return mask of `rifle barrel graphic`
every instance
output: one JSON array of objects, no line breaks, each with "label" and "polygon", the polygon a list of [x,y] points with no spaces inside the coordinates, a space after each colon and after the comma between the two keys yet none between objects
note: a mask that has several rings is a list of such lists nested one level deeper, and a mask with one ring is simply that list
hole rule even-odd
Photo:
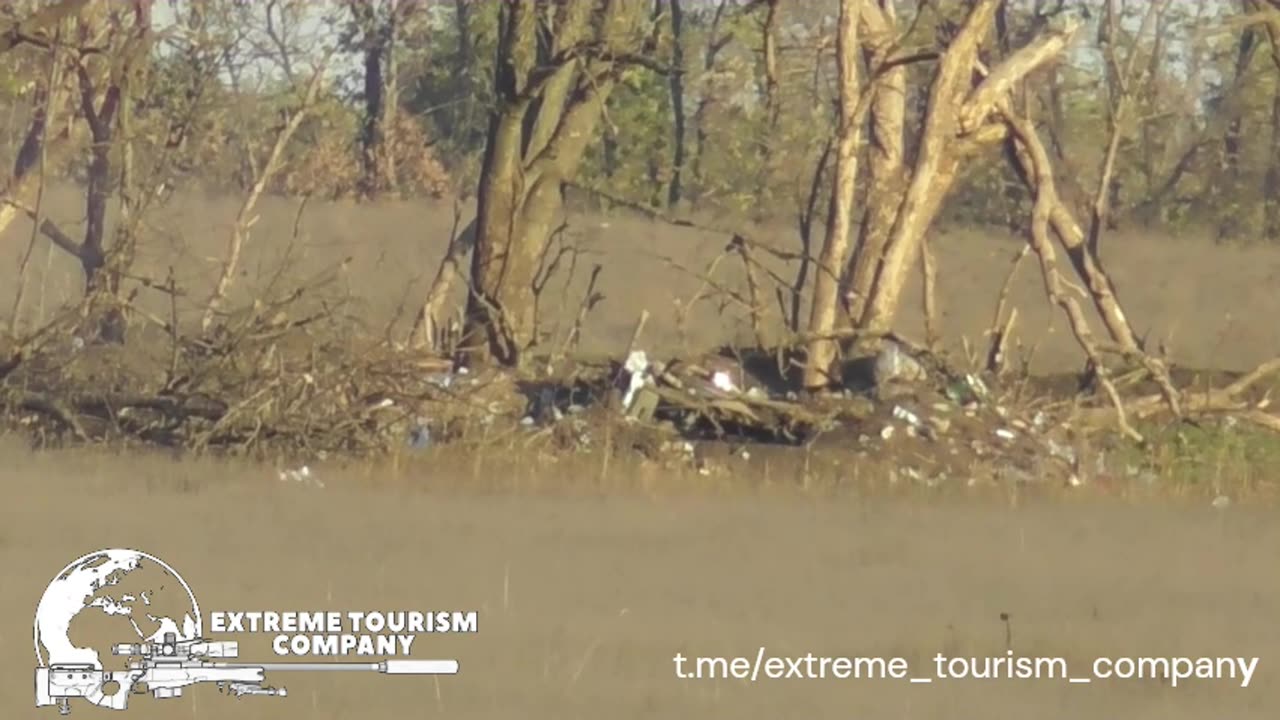
[{"label": "rifle barrel graphic", "polygon": [[459,666],[457,660],[387,660],[374,663],[273,663],[251,664],[214,664],[214,667],[226,667],[230,668],[243,667],[261,668],[265,671],[304,671],[313,672],[336,671],[370,671],[392,675],[426,675],[457,674]]},{"label": "rifle barrel graphic", "polygon": [[[211,662],[203,658],[234,658],[238,656],[238,642],[208,642],[202,639],[179,641],[170,633],[162,643],[120,644],[113,646],[113,655],[136,657],[124,671],[106,671],[89,664],[57,664],[36,669],[37,707],[57,705],[61,714],[70,714],[70,699],[81,698],[97,706],[118,710],[126,710],[129,695],[149,692],[154,698],[167,699],[182,696],[184,688],[195,684],[213,682],[222,692],[239,697],[246,695],[287,696],[286,689],[264,686],[266,672],[374,672],[391,675],[449,675],[458,673],[457,660],[386,660],[364,663],[316,663],[312,662],[252,663]],[[118,687],[114,692],[108,692],[108,682]]]}]

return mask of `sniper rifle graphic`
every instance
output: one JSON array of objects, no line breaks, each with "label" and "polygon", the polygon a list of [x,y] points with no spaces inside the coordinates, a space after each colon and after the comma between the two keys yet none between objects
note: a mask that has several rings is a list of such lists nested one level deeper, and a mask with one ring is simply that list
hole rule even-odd
[{"label": "sniper rifle graphic", "polygon": [[112,655],[131,657],[125,671],[106,671],[86,663],[55,664],[36,669],[36,707],[57,705],[62,716],[71,713],[71,699],[83,699],[94,705],[115,710],[126,710],[129,696],[150,694],[157,699],[181,698],[184,688],[201,683],[214,683],[222,693],[239,697],[247,695],[287,696],[286,688],[265,686],[265,673],[275,671],[328,671],[373,672],[392,675],[452,675],[458,672],[457,660],[387,660],[371,663],[233,663],[220,660],[238,658],[238,642],[209,642],[203,639],[177,641],[175,633],[166,633],[162,643],[118,644],[113,646]]}]

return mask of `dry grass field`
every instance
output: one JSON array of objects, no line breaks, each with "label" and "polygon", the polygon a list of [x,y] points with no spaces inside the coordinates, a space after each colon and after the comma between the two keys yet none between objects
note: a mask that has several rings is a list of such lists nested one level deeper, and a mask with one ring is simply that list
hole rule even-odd
[{"label": "dry grass field", "polygon": [[[478,609],[479,634],[418,637],[414,657],[457,657],[463,670],[449,679],[300,674],[268,678],[289,688],[289,697],[231,699],[205,687],[165,704],[139,697],[128,712],[137,718],[787,718],[791,717],[958,718],[1263,718],[1280,706],[1280,536],[1276,479],[1267,465],[1236,466],[1229,451],[1193,468],[1205,483],[1163,477],[1138,491],[1097,488],[888,490],[873,482],[839,492],[799,492],[786,481],[791,464],[773,465],[770,488],[760,488],[760,457],[714,482],[622,465],[604,479],[569,457],[551,466],[508,455],[480,460],[430,452],[396,467],[315,466],[324,488],[279,482],[273,467],[84,450],[34,453],[13,438],[0,440],[0,557],[7,567],[0,638],[0,718],[34,717],[30,617],[49,578],[69,561],[101,546],[135,547],[160,556],[183,574],[206,610]],[[1104,250],[1133,323],[1186,366],[1245,369],[1280,352],[1280,250],[1218,248],[1191,239],[1115,235]],[[350,256],[352,262],[332,291],[354,298],[373,331],[398,320],[402,332],[443,251],[453,219],[447,204],[308,205],[291,244],[297,204],[264,201],[236,292],[240,302],[263,290],[280,268],[295,282]],[[552,318],[572,318],[591,263],[601,262],[605,301],[588,321],[583,351],[618,355],[641,308],[652,312],[642,343],[658,355],[698,350],[748,336],[741,313],[700,306],[681,337],[672,301],[693,296],[699,281],[663,263],[664,256],[697,272],[721,250],[726,237],[623,216],[588,214],[571,219],[584,253],[575,282],[543,299]],[[760,646],[779,656],[827,655],[903,657],[918,676],[932,673],[934,655],[1063,657],[1078,677],[1102,656],[1260,657],[1248,689],[1235,680],[1162,681],[966,680],[913,685],[901,680],[678,680],[672,656],[754,656]],[[213,280],[236,200],[188,196],[156,213],[139,272],[162,278],[169,264],[197,301]],[[937,237],[948,346],[981,339],[1016,240],[955,231]],[[1079,357],[1029,265],[1015,288],[1024,343],[1036,346],[1036,371],[1075,370]],[[79,270],[55,251],[46,267],[42,248],[29,287],[29,309],[75,295]],[[50,214],[74,230],[76,193],[58,189],[49,200]],[[762,242],[791,246],[791,229],[741,228]],[[244,658],[275,660],[261,637],[239,636]],[[25,246],[27,228],[20,223],[0,238],[8,258]],[[73,716],[106,717],[107,711],[78,704]],[[13,288],[12,263],[3,262],[0,288]],[[1211,507],[1213,495],[1230,489],[1229,507]],[[142,295],[143,304],[167,313],[164,299]],[[913,301],[904,330],[919,329]],[[739,271],[725,260],[727,284]]]},{"label": "dry grass field", "polygon": [[[298,201],[264,198],[232,295],[242,303],[274,286],[278,295],[334,267],[346,256],[353,260],[329,290],[353,299],[372,332],[380,332],[392,322],[403,334],[435,273],[454,224],[452,203],[441,201],[389,202],[372,205],[312,201],[300,209]],[[698,293],[702,275],[728,241],[728,234],[667,225],[622,211],[612,214],[574,213],[565,240],[581,249],[575,274],[568,279],[566,259],[545,292],[542,311],[547,329],[565,331],[577,312],[592,264],[603,264],[598,287],[607,297],[586,320],[583,352],[621,354],[641,309],[651,312],[642,344],[656,355],[703,350],[729,342],[751,340],[745,311],[732,304],[722,313],[713,291],[689,313],[683,337],[676,322],[676,301],[686,303]],[[1280,248],[1219,247],[1200,239],[1117,233],[1106,240],[1102,251],[1134,327],[1154,345],[1164,341],[1176,363],[1196,368],[1247,369],[1280,352],[1280,324],[1269,321],[1280,313]],[[140,249],[137,273],[163,282],[169,265],[189,295],[178,306],[183,319],[194,319],[219,270],[239,198],[187,194],[148,215],[148,238]],[[1021,244],[1010,235],[961,230],[941,233],[932,241],[939,259],[939,300],[945,345],[958,351],[963,338],[983,348],[982,334],[990,325],[999,288]],[[1019,309],[1017,338],[1034,351],[1032,370],[1039,372],[1075,371],[1083,360],[1060,312],[1048,306],[1034,261],[1026,261],[1013,287],[1012,301]],[[33,261],[26,307],[36,310],[43,286],[46,306],[79,293],[82,277],[74,260],[54,250],[47,264],[43,242]],[[81,232],[82,192],[61,186],[47,192],[46,213],[74,236]],[[703,224],[739,231],[762,244],[795,253],[798,243],[792,226],[760,226],[707,218]],[[13,287],[16,260],[26,248],[30,226],[20,221],[0,236],[0,248],[15,261],[0,264],[0,288]],[[922,338],[918,280],[914,277],[903,309],[901,331]],[[741,262],[730,256],[719,264],[713,278],[724,286],[742,290]],[[139,302],[166,320],[170,310],[167,297],[143,290]],[[770,303],[772,340],[779,340],[777,311]],[[795,271],[775,265],[788,280]]]},{"label": "dry grass field", "polygon": [[[0,691],[4,718],[32,717],[30,615],[50,577],[68,561],[100,546],[137,547],[159,555],[185,575],[206,612],[217,610],[477,609],[477,635],[418,636],[414,657],[459,659],[461,674],[442,679],[352,675],[271,675],[290,690],[289,697],[231,699],[205,687],[166,704],[144,697],[133,700],[130,718],[755,718],[810,717],[943,718],[1265,718],[1280,704],[1280,585],[1275,562],[1280,540],[1274,505],[1239,504],[1220,511],[1204,503],[1103,501],[1089,494],[1013,501],[998,494],[969,497],[916,494],[823,499],[780,493],[517,491],[501,478],[465,492],[427,465],[394,480],[370,470],[319,469],[325,489],[279,483],[266,469],[148,457],[116,457],[76,452],[38,457],[8,443],[0,478],[6,490],[0,549],[6,567]],[[933,656],[1002,656],[1007,632],[1018,655],[1062,657],[1078,676],[1099,656],[1259,656],[1260,662],[1248,689],[1233,681],[1102,681],[1080,686],[1057,680],[972,680],[913,685],[897,680],[676,680],[673,655],[754,655],[761,644],[772,654],[903,657],[919,675],[931,672]],[[263,636],[239,635],[242,656],[275,661]],[[99,717],[108,712],[81,705],[73,715]]]}]

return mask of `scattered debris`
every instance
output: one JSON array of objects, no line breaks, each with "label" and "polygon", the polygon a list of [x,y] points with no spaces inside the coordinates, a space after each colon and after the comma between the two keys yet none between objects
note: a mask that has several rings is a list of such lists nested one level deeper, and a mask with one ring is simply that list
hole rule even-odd
[{"label": "scattered debris", "polygon": [[900,406],[895,405],[893,409],[893,417],[906,421],[910,426],[918,428],[922,425],[921,421],[918,416],[910,411],[905,409]]},{"label": "scattered debris", "polygon": [[324,488],[325,484],[313,475],[308,465],[302,465],[297,468],[283,470],[278,473],[278,479],[282,482],[293,482],[309,486],[320,488]]},{"label": "scattered debris", "polygon": [[877,386],[917,383],[926,380],[927,374],[923,363],[915,357],[899,342],[886,338],[876,356],[874,366],[874,379]]},{"label": "scattered debris", "polygon": [[712,372],[711,379],[712,386],[721,391],[727,393],[736,393],[740,391],[727,372],[722,371]]},{"label": "scattered debris", "polygon": [[635,399],[636,393],[646,385],[648,381],[649,362],[646,353],[641,350],[631,352],[624,365],[624,369],[628,374],[627,389],[622,402],[624,409],[630,409]]},{"label": "scattered debris", "polygon": [[431,444],[431,432],[427,422],[426,418],[418,417],[409,429],[407,441],[408,447],[413,450],[422,450],[428,448]]},{"label": "scattered debris", "polygon": [[[299,332],[286,343],[277,326],[263,320],[214,337],[118,346],[82,342],[71,329],[9,370],[0,393],[0,404],[14,426],[53,440],[101,442],[127,438],[199,451],[272,452],[272,456],[316,458],[322,451],[364,456],[406,447],[417,452],[459,440],[518,443],[554,460],[571,453],[639,451],[648,460],[712,475],[737,462],[767,463],[771,445],[884,464],[902,481],[934,486],[1004,480],[1020,484],[1063,483],[1076,488],[1097,478],[1122,478],[1150,484],[1158,479],[1150,468],[1113,461],[1125,470],[1108,474],[1106,448],[1093,452],[1080,429],[1082,414],[1097,411],[1101,401],[1070,403],[1040,396],[1032,402],[991,375],[954,372],[937,358],[890,339],[863,367],[873,366],[877,385],[804,398],[764,374],[772,362],[783,375],[784,358],[742,359],[733,354],[661,361],[640,348],[608,364],[569,363],[556,375],[521,375],[499,369],[457,367],[452,360],[377,345],[363,347],[315,339],[342,334]],[[282,481],[323,487],[306,465],[278,472]],[[733,447],[722,467],[699,456],[697,448],[720,442]],[[1254,422],[1265,404],[1259,399],[1238,420]],[[1222,417],[1227,431],[1239,426],[1234,415]]]}]

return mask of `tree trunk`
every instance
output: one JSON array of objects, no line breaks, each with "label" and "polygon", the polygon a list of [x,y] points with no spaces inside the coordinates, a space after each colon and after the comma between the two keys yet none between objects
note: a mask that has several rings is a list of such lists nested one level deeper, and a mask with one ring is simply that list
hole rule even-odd
[{"label": "tree trunk", "polygon": [[397,182],[395,158],[390,149],[398,110],[397,96],[398,92],[397,66],[394,53],[403,8],[400,4],[401,0],[350,0],[349,7],[360,29],[363,48],[362,70],[363,76],[364,114],[360,136],[362,167],[361,194],[368,199],[395,189]]},{"label": "tree trunk", "polygon": [[[979,0],[969,12],[959,31],[941,59],[932,85],[916,164],[885,246],[879,270],[875,278],[858,326],[873,336],[891,329],[911,265],[919,258],[921,240],[936,216],[946,195],[954,181],[961,157],[955,145],[955,137],[963,127],[957,116],[961,113],[960,101],[968,94],[972,97],[979,91],[969,92],[978,44],[991,24],[1000,0]],[[974,107],[983,108],[986,103],[976,97]]]},{"label": "tree trunk", "polygon": [[684,82],[683,78],[684,56],[683,11],[681,0],[668,0],[671,15],[672,45],[671,66],[678,72],[672,72],[669,77],[670,100],[672,109],[673,157],[672,173],[668,187],[667,200],[668,207],[674,207],[680,202],[682,191],[682,171],[685,163],[686,151],[686,122],[684,102]]},{"label": "tree trunk", "polygon": [[[541,5],[530,0],[520,0],[503,6],[495,82],[500,102],[491,119],[480,178],[471,281],[462,345],[469,363],[495,361],[508,366],[519,366],[524,352],[536,343],[534,280],[542,256],[563,204],[562,185],[575,174],[588,145],[592,140],[605,103],[617,79],[618,66],[613,58],[628,51],[618,46],[623,35],[643,23],[640,4],[623,0],[569,0],[554,7],[556,32],[545,55],[554,62],[536,62],[538,46],[536,13]],[[603,52],[573,59],[578,48],[591,45],[607,48]]]},{"label": "tree trunk", "polygon": [[834,185],[830,203],[829,216],[815,280],[808,331],[810,335],[802,380],[805,390],[819,390],[830,385],[835,376],[833,365],[836,358],[836,343],[831,337],[837,316],[839,273],[846,262],[857,169],[860,130],[856,110],[860,93],[858,59],[858,19],[861,0],[840,0],[837,41],[839,109],[838,139],[834,169]]},{"label": "tree trunk", "polygon": [[[848,318],[861,318],[894,220],[898,214],[905,180],[904,167],[904,140],[906,105],[906,67],[898,66],[887,71],[876,85],[870,107],[869,167],[870,185],[867,205],[860,228],[858,244],[846,278],[846,286],[842,294]],[[895,50],[897,31],[893,0],[878,0],[879,7],[870,3],[862,9],[863,43],[867,50],[868,68],[879,68]]]},{"label": "tree trunk", "polygon": [[102,287],[98,273],[105,263],[104,237],[107,202],[110,196],[111,176],[110,156],[114,132],[115,114],[118,105],[120,92],[118,87],[109,87],[101,109],[93,107],[94,91],[86,70],[81,69],[82,111],[90,130],[91,145],[87,177],[85,232],[80,256],[87,292],[99,289],[115,290]]},{"label": "tree trunk", "polygon": [[391,144],[395,138],[396,128],[399,118],[399,66],[396,54],[396,48],[399,41],[400,27],[403,17],[399,4],[402,0],[388,0],[389,10],[385,40],[382,95],[383,99],[383,111],[379,120],[380,124],[381,150],[380,162],[381,182],[387,190],[394,191],[398,189],[398,171],[395,152],[391,151]]}]

